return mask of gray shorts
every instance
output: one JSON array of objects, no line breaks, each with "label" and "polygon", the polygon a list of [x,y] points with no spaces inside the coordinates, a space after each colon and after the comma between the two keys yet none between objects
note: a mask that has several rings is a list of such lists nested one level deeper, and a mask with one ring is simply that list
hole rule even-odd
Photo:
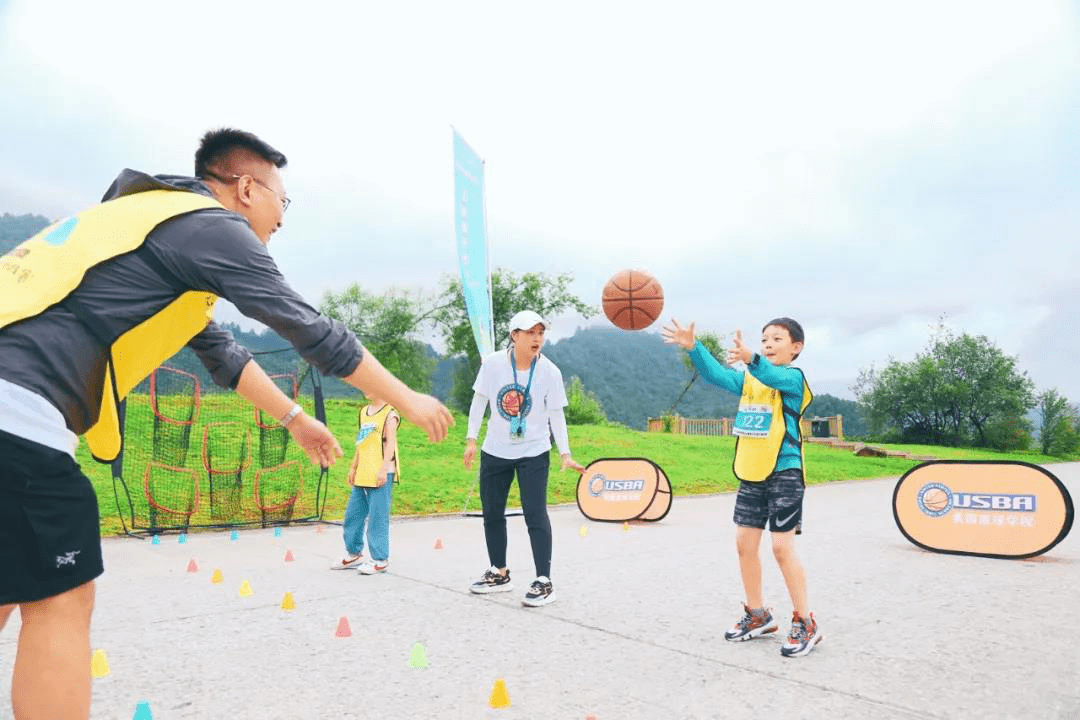
[{"label": "gray shorts", "polygon": [[734,521],[737,525],[760,529],[764,529],[767,523],[771,532],[787,532],[794,530],[801,534],[802,506],[805,487],[802,470],[797,468],[776,471],[765,480],[760,482],[741,481],[737,495],[734,513]]}]

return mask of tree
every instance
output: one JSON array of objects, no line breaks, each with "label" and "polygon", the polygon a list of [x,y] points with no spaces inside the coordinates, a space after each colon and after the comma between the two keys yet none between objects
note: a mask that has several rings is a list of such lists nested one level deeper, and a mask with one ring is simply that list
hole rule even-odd
[{"label": "tree", "polygon": [[971,336],[965,333],[957,337],[946,331],[938,334],[932,344],[931,354],[942,371],[944,382],[942,387],[946,400],[958,415],[967,421],[974,432],[977,444],[986,445],[986,425],[988,421],[1019,418],[1035,406],[1034,385],[1025,373],[1018,372],[1015,358],[1006,355],[984,336]]},{"label": "tree", "polygon": [[391,290],[380,297],[365,291],[356,283],[339,293],[327,292],[320,308],[323,313],[342,322],[361,339],[364,344],[385,367],[412,389],[427,393],[431,386],[431,375],[437,362],[427,354],[425,344],[414,337],[422,317],[421,300],[406,292]]},{"label": "tree", "polygon": [[1041,450],[1044,455],[1065,455],[1076,451],[1080,445],[1080,436],[1076,430],[1077,420],[1076,415],[1065,397],[1061,396],[1056,389],[1049,389],[1038,396],[1038,410],[1040,417],[1040,431],[1039,435]]},{"label": "tree", "polygon": [[[531,309],[547,319],[570,310],[575,311],[587,318],[598,313],[597,308],[590,306],[572,294],[567,288],[574,277],[568,273],[551,276],[544,273],[526,273],[519,275],[501,267],[491,273],[492,302],[495,348],[507,347],[509,340],[509,322],[512,315],[523,309]],[[468,361],[456,367],[450,401],[451,406],[466,412],[471,402],[471,388],[481,362],[469,320],[460,279],[450,276],[445,276],[433,308],[421,317],[441,331],[446,340],[446,356],[464,355]]]},{"label": "tree", "polygon": [[[728,335],[720,336],[710,332],[704,332],[696,335],[696,339],[708,350],[710,354],[720,362],[726,365],[725,354],[722,345],[722,339]],[[700,376],[688,353],[682,353],[682,360],[684,365],[690,373],[690,378],[687,384],[666,413],[667,417],[677,414],[677,407],[696,380]]]},{"label": "tree", "polygon": [[[1008,444],[1015,447],[1017,433],[1026,433],[1029,426],[1022,416],[1035,405],[1033,382],[1016,368],[1016,358],[1008,356],[984,336],[954,335],[940,326],[925,350],[908,363],[893,360],[879,373],[872,367],[861,371],[853,390],[866,408],[874,431],[884,431],[906,441],[953,445],[968,441],[982,446]],[[992,425],[994,429],[992,444],[989,431]]]}]

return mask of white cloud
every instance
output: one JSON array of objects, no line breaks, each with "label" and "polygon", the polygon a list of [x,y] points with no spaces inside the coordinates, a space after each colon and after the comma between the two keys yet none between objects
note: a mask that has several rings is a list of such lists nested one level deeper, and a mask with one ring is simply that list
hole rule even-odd
[{"label": "white cloud", "polygon": [[[289,279],[316,303],[324,290],[346,286],[435,288],[442,274],[456,272],[451,223],[450,124],[455,125],[485,158],[492,265],[523,271],[574,272],[576,293],[596,304],[603,282],[621,267],[647,267],[663,281],[671,314],[721,332],[789,313],[808,327],[808,374],[839,392],[862,366],[917,351],[940,313],[990,336],[1078,400],[1080,383],[1058,365],[1035,363],[1051,321],[1080,336],[1061,290],[1073,281],[1079,223],[1076,182],[1080,46],[1070,5],[1057,2],[753,3],[677,2],[652,9],[560,1],[537,7],[502,3],[259,3],[191,1],[179,6],[117,0],[83,4],[21,0],[0,8],[0,78],[12,110],[0,119],[0,210],[61,215],[95,200],[123,165],[158,172],[189,172],[196,138],[209,127],[236,125],[255,131],[290,156],[286,182],[296,202],[271,248]],[[569,332],[582,321],[563,317],[555,332]]]}]

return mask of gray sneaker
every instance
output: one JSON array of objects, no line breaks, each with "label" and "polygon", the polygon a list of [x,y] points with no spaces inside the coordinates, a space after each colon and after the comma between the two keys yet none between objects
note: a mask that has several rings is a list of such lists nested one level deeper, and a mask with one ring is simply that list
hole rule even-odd
[{"label": "gray sneaker", "polygon": [[778,626],[769,609],[764,608],[754,611],[744,604],[745,615],[729,630],[724,633],[725,640],[736,642],[750,640],[765,634],[773,633],[778,630]]}]

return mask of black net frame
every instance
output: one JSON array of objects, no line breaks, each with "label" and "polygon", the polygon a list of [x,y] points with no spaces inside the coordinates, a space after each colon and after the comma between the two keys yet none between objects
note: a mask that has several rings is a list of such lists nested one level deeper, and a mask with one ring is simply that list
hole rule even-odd
[{"label": "black net frame", "polygon": [[[285,429],[234,392],[189,377],[196,373],[172,366],[173,358],[137,388],[121,405],[120,420],[124,440],[122,452],[112,464],[114,496],[124,532],[130,535],[185,532],[193,528],[227,528],[321,522],[330,472],[313,466]],[[293,349],[254,353],[277,385],[315,419],[327,422],[320,374],[301,359]],[[164,378],[182,378],[185,392],[197,391],[195,398],[161,398]],[[164,406],[182,409],[172,416],[161,411]]]}]

